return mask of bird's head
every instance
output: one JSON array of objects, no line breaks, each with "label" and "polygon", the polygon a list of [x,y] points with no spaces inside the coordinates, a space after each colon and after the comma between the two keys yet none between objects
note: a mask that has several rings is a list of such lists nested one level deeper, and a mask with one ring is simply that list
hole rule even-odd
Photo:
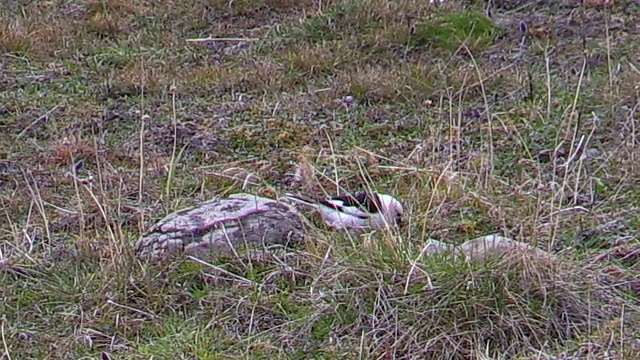
[{"label": "bird's head", "polygon": [[395,198],[389,195],[385,194],[378,194],[378,198],[380,202],[381,211],[387,220],[394,223],[398,226],[402,226],[402,218],[404,210],[402,204]]}]

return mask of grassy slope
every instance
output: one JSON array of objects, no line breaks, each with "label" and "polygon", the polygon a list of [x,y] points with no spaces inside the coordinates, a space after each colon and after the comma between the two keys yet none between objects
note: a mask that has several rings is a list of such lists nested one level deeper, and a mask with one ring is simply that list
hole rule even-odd
[{"label": "grassy slope", "polygon": [[[564,7],[555,3],[518,7],[508,1],[496,2],[493,26],[477,4],[448,3],[437,11],[424,1],[336,0],[326,2],[256,0],[175,2],[107,0],[86,2],[61,0],[45,2],[3,1],[0,25],[0,130],[0,198],[3,210],[0,231],[1,327],[5,358],[78,358],[108,353],[117,358],[308,358],[404,358],[466,359],[487,356],[549,358],[562,352],[582,354],[581,358],[638,358],[636,309],[639,271],[632,252],[637,246],[639,177],[637,136],[638,30],[630,16],[639,10],[631,1],[620,1],[611,9]],[[370,180],[379,189],[399,195],[407,205],[410,223],[394,241],[352,241],[328,234],[310,240],[304,252],[217,263],[243,280],[192,263],[176,262],[157,269],[133,259],[131,249],[141,231],[170,211],[219,195],[240,190],[248,173],[259,184],[249,190],[271,195],[290,190],[294,164],[309,164],[316,172],[297,185],[308,191],[335,191],[334,178],[351,190]],[[524,267],[474,267],[439,259],[417,259],[426,238],[433,237],[456,243],[495,231],[558,253],[564,266],[530,263]],[[242,47],[186,43],[186,39],[210,36],[254,39]],[[586,141],[567,167],[560,166],[572,157],[582,135]]]}]

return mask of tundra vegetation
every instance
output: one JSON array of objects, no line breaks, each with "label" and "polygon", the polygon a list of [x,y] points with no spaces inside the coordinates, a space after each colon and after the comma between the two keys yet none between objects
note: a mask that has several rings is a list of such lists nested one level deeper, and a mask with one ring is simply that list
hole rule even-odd
[{"label": "tundra vegetation", "polygon": [[[507,0],[430,2],[423,0],[153,0],[14,0],[0,3],[0,315],[1,359],[311,359],[640,359],[639,268],[640,145],[638,141],[640,93],[638,2],[630,0],[534,1]],[[379,233],[354,239],[329,231],[310,213],[318,229],[297,247],[201,261],[181,257],[151,264],[137,258],[134,249],[141,234],[168,213],[214,198],[244,191],[271,197],[294,191],[320,194],[365,187],[393,194],[405,202],[405,226],[392,235]],[[504,257],[469,263],[444,255],[425,256],[422,251],[430,238],[456,244],[494,232],[549,252],[550,257]]]}]

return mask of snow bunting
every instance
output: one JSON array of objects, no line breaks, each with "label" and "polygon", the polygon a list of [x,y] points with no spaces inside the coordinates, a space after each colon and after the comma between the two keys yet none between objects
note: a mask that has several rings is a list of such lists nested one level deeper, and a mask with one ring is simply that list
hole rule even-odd
[{"label": "snow bunting", "polygon": [[328,226],[336,230],[346,230],[354,234],[359,234],[369,229],[382,229],[387,225],[394,226],[401,225],[401,220],[403,213],[403,206],[398,200],[391,196],[386,194],[363,192],[357,192],[351,195],[342,195],[325,198],[315,198],[287,193],[285,197],[297,203],[309,206],[316,209],[322,218]]}]

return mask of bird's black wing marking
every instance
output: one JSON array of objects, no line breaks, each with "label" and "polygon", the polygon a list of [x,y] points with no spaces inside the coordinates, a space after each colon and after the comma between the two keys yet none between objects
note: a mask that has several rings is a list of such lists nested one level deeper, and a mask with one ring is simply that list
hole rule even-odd
[{"label": "bird's black wing marking", "polygon": [[363,219],[368,219],[369,215],[362,210],[358,211],[362,214],[355,213],[351,208],[361,209],[358,202],[348,195],[343,195],[341,196],[335,196],[328,198],[323,198],[315,200],[320,204],[346,214]]},{"label": "bird's black wing marking", "polygon": [[376,213],[380,212],[380,206],[378,198],[375,194],[371,194],[366,192],[357,192],[353,194],[341,195],[332,197],[331,199],[341,201],[345,206],[349,206],[358,208],[369,213]]},{"label": "bird's black wing marking", "polygon": [[[317,202],[320,204],[336,210],[341,212],[343,211],[343,207],[340,203],[341,201],[344,205],[344,201],[341,200],[343,199],[337,198],[332,198],[328,199],[320,198],[322,199],[317,199]],[[331,201],[333,200],[340,200],[338,201]]]}]

